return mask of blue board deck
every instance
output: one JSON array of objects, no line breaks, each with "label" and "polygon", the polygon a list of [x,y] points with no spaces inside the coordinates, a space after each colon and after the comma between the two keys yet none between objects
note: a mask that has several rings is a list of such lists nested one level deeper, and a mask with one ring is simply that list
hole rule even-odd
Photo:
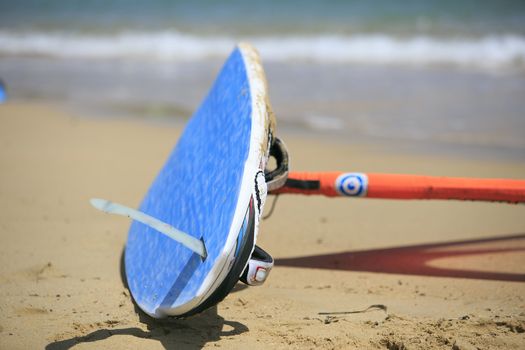
[{"label": "blue board deck", "polygon": [[133,297],[140,308],[153,317],[180,316],[198,308],[221,284],[239,253],[239,245],[246,230],[250,201],[255,212],[254,233],[256,238],[260,215],[266,194],[265,183],[260,179],[268,158],[268,148],[275,123],[269,107],[265,78],[256,51],[247,44],[241,44],[235,49],[227,60],[207,96],[189,121],[181,137],[141,203],[139,210],[197,238],[203,240],[207,251],[206,259],[144,224],[134,221],[130,227],[125,253],[125,267],[128,284]]}]

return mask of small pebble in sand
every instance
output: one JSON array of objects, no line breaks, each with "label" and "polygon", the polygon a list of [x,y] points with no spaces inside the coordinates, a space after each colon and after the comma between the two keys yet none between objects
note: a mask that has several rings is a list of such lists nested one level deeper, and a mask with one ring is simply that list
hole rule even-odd
[{"label": "small pebble in sand", "polygon": [[453,343],[452,350],[476,350],[477,348],[471,344],[465,341],[461,340],[457,340]]}]

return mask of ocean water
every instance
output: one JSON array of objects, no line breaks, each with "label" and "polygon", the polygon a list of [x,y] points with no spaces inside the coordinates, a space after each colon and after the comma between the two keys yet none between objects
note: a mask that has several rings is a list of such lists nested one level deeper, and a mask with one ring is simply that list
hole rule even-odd
[{"label": "ocean water", "polygon": [[6,82],[11,99],[42,99],[67,104],[88,114],[98,113],[107,117],[121,115],[177,122],[186,120],[202,99],[223,61],[237,41],[249,41],[259,49],[267,72],[273,104],[283,131],[308,133],[314,137],[335,137],[347,142],[383,143],[389,146],[451,154],[463,149],[466,156],[525,158],[525,1],[446,1],[432,0],[410,1],[272,1],[258,2],[236,1],[112,1],[48,0],[0,1],[0,79]]}]

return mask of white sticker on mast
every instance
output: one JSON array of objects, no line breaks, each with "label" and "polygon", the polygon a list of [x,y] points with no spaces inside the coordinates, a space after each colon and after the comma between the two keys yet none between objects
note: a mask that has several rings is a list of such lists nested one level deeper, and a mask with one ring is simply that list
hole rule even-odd
[{"label": "white sticker on mast", "polygon": [[336,178],[335,184],[335,188],[338,193],[343,196],[366,197],[368,189],[368,178],[366,174],[362,173],[343,173]]}]

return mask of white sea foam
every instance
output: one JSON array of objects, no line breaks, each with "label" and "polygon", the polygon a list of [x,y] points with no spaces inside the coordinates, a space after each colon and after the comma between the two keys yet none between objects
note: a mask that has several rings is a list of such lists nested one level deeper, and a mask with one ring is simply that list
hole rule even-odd
[{"label": "white sea foam", "polygon": [[33,32],[19,33],[0,30],[0,55],[26,56],[31,55],[61,58],[114,59],[138,59],[172,61],[192,61],[213,58],[223,58],[239,40],[251,41],[260,51],[265,61],[293,62],[302,61],[325,63],[349,63],[413,65],[448,65],[473,67],[490,69],[511,68],[525,69],[525,37],[517,35],[504,35],[465,39],[439,38],[419,36],[408,38],[396,38],[385,35],[366,35],[338,36],[332,35],[237,38],[224,36],[197,36],[174,31],[152,32],[127,32],[110,35],[69,34],[56,32],[44,33]]}]

